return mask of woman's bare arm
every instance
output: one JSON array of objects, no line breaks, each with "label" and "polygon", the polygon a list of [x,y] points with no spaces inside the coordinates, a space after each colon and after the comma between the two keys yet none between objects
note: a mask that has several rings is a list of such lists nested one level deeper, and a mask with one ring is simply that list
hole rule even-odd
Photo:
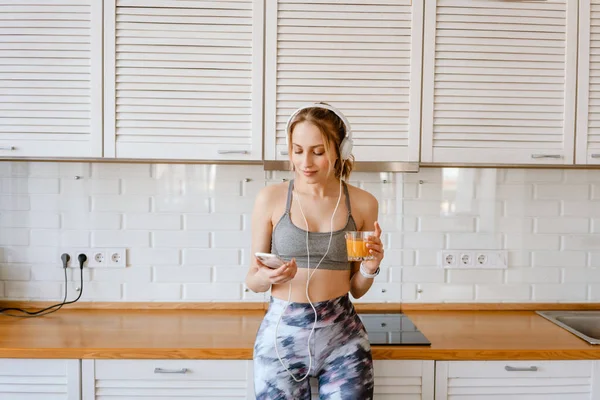
[{"label": "woman's bare arm", "polygon": [[273,206],[272,202],[273,192],[273,187],[265,187],[260,191],[256,197],[251,220],[251,233],[252,237],[251,244],[250,264],[246,279],[246,286],[254,292],[264,292],[270,289],[271,285],[266,276],[261,273],[261,269],[254,255],[257,252],[261,252],[270,253],[272,229],[272,212]]},{"label": "woman's bare arm", "polygon": [[[375,255],[376,259],[371,261],[365,261],[365,267],[369,269],[368,273],[374,273],[377,269],[383,257],[383,248],[380,239],[381,231],[378,223],[376,223],[378,218],[378,203],[376,198],[370,194],[363,192],[364,198],[359,201],[364,207],[361,208],[361,213],[363,217],[362,231],[375,231],[377,238],[369,242],[368,247]],[[357,299],[361,297],[368,292],[373,283],[374,278],[367,278],[359,272],[360,262],[353,262],[352,267],[351,284],[350,291],[353,297]]]}]

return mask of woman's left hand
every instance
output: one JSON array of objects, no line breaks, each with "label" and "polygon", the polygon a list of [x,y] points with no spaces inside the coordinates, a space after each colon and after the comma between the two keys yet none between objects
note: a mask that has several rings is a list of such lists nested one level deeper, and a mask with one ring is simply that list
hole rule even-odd
[{"label": "woman's left hand", "polygon": [[369,273],[375,273],[381,262],[384,256],[383,244],[380,238],[382,232],[379,224],[377,221],[374,223],[375,231],[375,236],[370,236],[367,243],[367,247],[369,250],[370,255],[376,257],[372,260],[363,261],[363,264],[366,270],[367,269]]}]

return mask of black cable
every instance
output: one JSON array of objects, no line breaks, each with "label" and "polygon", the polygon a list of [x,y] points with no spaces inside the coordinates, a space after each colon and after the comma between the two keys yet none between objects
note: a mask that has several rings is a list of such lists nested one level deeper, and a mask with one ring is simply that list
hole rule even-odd
[{"label": "black cable", "polygon": [[[48,307],[44,309],[33,312],[28,311],[20,308],[8,308],[0,309],[0,313],[5,313],[5,311],[19,311],[25,313],[29,315],[37,316],[37,315],[46,311],[53,308],[58,307],[58,309],[50,312],[54,312],[61,308],[66,302],[67,295],[68,291],[67,269],[67,265],[71,257],[66,253],[61,254],[61,259],[63,262],[63,267],[65,278],[65,294],[62,303],[53,305]],[[9,314],[4,315],[19,317],[20,316]]]},{"label": "black cable", "polygon": [[[0,309],[0,313],[7,316],[22,318],[38,317],[50,314],[59,310],[65,305],[77,302],[80,298],[83,292],[83,265],[87,259],[86,254],[79,254],[78,258],[80,269],[80,292],[76,299],[68,302],[66,301],[68,289],[67,269],[67,264],[71,257],[65,253],[61,255],[61,260],[63,261],[63,265],[65,280],[65,293],[63,301],[61,303],[53,305],[37,311],[32,312],[19,308],[6,308]],[[6,311],[17,311],[25,313],[27,315],[18,315],[6,313]],[[50,310],[54,308],[57,309]]]},{"label": "black cable", "polygon": [[[0,309],[0,313],[4,313],[7,311],[17,311],[25,313],[29,315],[35,316],[48,310],[57,307],[61,308],[65,304],[68,291],[67,269],[67,265],[71,257],[66,253],[61,254],[61,259],[63,262],[63,267],[65,278],[65,295],[62,303],[56,304],[48,307],[44,309],[33,312],[28,311],[24,309],[18,308],[6,308]],[[17,315],[9,314],[4,315],[19,317]]]}]

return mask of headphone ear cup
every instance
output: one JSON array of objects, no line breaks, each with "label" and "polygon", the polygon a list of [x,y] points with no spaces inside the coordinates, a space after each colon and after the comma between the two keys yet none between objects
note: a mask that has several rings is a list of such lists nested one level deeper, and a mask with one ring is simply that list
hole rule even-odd
[{"label": "headphone ear cup", "polygon": [[340,145],[340,158],[343,160],[347,160],[351,157],[353,145],[353,141],[351,138],[347,137],[342,140],[342,141]]}]

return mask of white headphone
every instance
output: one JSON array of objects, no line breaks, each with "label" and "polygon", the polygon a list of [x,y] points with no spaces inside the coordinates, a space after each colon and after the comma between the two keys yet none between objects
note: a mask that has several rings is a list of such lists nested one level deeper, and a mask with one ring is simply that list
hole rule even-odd
[{"label": "white headphone", "polygon": [[301,111],[308,108],[320,108],[329,110],[338,116],[344,124],[346,133],[345,136],[341,142],[339,148],[341,160],[347,160],[351,157],[353,146],[352,132],[350,124],[342,112],[336,108],[324,102],[318,102],[305,105],[296,110],[289,118],[286,125],[285,135],[286,141],[286,147],[289,147],[289,142],[290,134],[289,130],[291,122],[296,115]]}]

